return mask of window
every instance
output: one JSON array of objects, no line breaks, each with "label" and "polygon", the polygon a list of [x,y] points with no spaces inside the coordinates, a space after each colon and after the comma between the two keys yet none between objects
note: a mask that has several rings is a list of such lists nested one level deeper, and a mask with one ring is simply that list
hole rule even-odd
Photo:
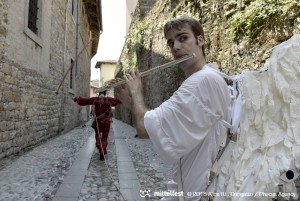
[{"label": "window", "polygon": [[74,9],[75,5],[74,4],[74,0],[72,0],[72,15],[74,15]]},{"label": "window", "polygon": [[72,91],[74,88],[74,78],[75,80],[74,75],[74,63],[73,65],[74,62],[72,58],[71,61],[71,65],[72,67],[70,71],[70,85],[69,86]]},{"label": "window", "polygon": [[[21,6],[22,4],[22,10],[24,11],[23,18],[23,23],[18,21],[18,25],[23,26],[24,36],[22,39],[22,44],[24,48],[21,48],[14,50],[17,51],[15,54],[20,56],[19,61],[24,64],[23,66],[29,69],[34,70],[39,73],[48,76],[49,74],[49,62],[51,58],[51,23],[52,12],[51,11],[52,5],[52,1],[46,0],[25,0],[23,1],[14,1],[17,2],[25,2],[18,5]],[[21,13],[18,14],[21,15]]]},{"label": "window", "polygon": [[42,41],[43,37],[45,37],[45,31],[43,35],[43,32],[42,28],[43,20],[48,18],[46,17],[50,17],[47,12],[43,12],[43,7],[51,6],[51,2],[49,1],[35,0],[26,0],[25,15],[24,22],[24,30],[25,34],[37,44],[41,47],[43,46],[43,42]]},{"label": "window", "polygon": [[33,32],[36,34],[38,33],[37,20],[38,22],[38,0],[30,0],[29,3],[28,20],[28,28]]}]

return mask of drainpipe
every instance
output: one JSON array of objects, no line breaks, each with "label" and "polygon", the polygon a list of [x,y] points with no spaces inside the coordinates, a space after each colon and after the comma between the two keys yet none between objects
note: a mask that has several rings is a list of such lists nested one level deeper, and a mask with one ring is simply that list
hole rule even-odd
[{"label": "drainpipe", "polygon": [[[60,115],[58,119],[58,130],[57,134],[60,135],[64,124],[64,111],[65,93],[65,89],[64,84],[63,82],[62,89],[61,101],[60,110]],[[67,46],[67,27],[68,29],[67,22],[67,11],[69,0],[67,0],[66,6],[65,9],[65,22],[64,39],[64,53],[62,69],[62,78],[64,75],[66,62]]]},{"label": "drainpipe", "polygon": [[[79,43],[79,11],[80,5],[79,7],[80,1],[81,0],[77,0],[77,14],[76,19],[77,17],[76,22],[76,54],[74,55],[78,55]],[[76,62],[75,65],[75,78],[74,78],[75,80],[78,73],[78,62]],[[74,84],[74,91],[75,89],[75,82]]]}]

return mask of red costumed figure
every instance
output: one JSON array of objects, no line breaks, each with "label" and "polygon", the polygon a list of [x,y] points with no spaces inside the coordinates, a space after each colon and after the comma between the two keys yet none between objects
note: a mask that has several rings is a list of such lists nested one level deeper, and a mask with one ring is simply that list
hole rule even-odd
[{"label": "red costumed figure", "polygon": [[[99,97],[95,97],[87,98],[79,96],[73,98],[74,102],[75,102],[79,105],[83,106],[88,105],[92,105],[95,107],[91,109],[94,110],[93,115],[95,119],[92,124],[92,128],[93,127],[95,131],[96,147],[98,148],[100,155],[100,160],[104,160],[104,155],[107,154],[107,142],[110,128],[111,120],[111,107],[116,105],[121,104],[121,101],[118,99],[110,97],[105,97],[106,93],[106,91],[99,93]],[[96,120],[97,118],[97,122],[96,124]],[[100,143],[101,140],[101,145]]]}]

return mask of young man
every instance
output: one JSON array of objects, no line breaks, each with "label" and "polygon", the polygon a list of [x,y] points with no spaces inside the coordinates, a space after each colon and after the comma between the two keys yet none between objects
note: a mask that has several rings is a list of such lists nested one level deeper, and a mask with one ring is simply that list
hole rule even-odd
[{"label": "young man", "polygon": [[[217,156],[221,142],[226,135],[226,129],[223,125],[222,120],[230,122],[230,115],[229,111],[230,103],[230,97],[226,83],[222,77],[206,63],[204,48],[204,36],[203,29],[199,22],[192,18],[186,17],[183,17],[169,21],[165,24],[164,31],[168,46],[174,58],[177,59],[183,56],[194,53],[196,57],[180,63],[180,68],[184,71],[187,78],[178,89],[170,98],[155,109],[151,110],[145,105],[142,89],[142,85],[139,72],[132,72],[125,75],[126,84],[116,88],[117,93],[124,105],[129,108],[134,116],[137,132],[141,138],[145,138],[149,137],[153,144],[154,149],[157,151],[163,160],[180,168],[174,176],[174,181],[181,177],[183,186],[183,194],[186,200],[190,201],[199,200],[202,192],[206,191],[210,169]],[[178,200],[177,196],[174,200]]]},{"label": "young man", "polygon": [[[100,155],[100,160],[104,160],[104,155],[108,154],[107,153],[107,141],[110,129],[111,119],[111,107],[116,105],[121,104],[121,101],[118,99],[110,97],[106,97],[106,91],[99,93],[99,97],[95,97],[87,98],[79,96],[73,98],[74,102],[82,106],[89,105],[93,105],[93,109],[94,113],[93,115],[95,119],[92,125],[95,131],[96,147],[98,148]],[[101,144],[100,141],[100,137],[101,139]]]}]

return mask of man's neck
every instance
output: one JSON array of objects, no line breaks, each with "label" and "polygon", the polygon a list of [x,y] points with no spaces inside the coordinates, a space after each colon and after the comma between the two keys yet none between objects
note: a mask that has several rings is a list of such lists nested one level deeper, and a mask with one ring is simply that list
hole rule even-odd
[{"label": "man's neck", "polygon": [[206,61],[202,61],[204,62],[198,62],[193,68],[189,68],[184,70],[186,77],[188,77],[197,72],[200,70],[202,70],[203,67],[207,64]]}]

